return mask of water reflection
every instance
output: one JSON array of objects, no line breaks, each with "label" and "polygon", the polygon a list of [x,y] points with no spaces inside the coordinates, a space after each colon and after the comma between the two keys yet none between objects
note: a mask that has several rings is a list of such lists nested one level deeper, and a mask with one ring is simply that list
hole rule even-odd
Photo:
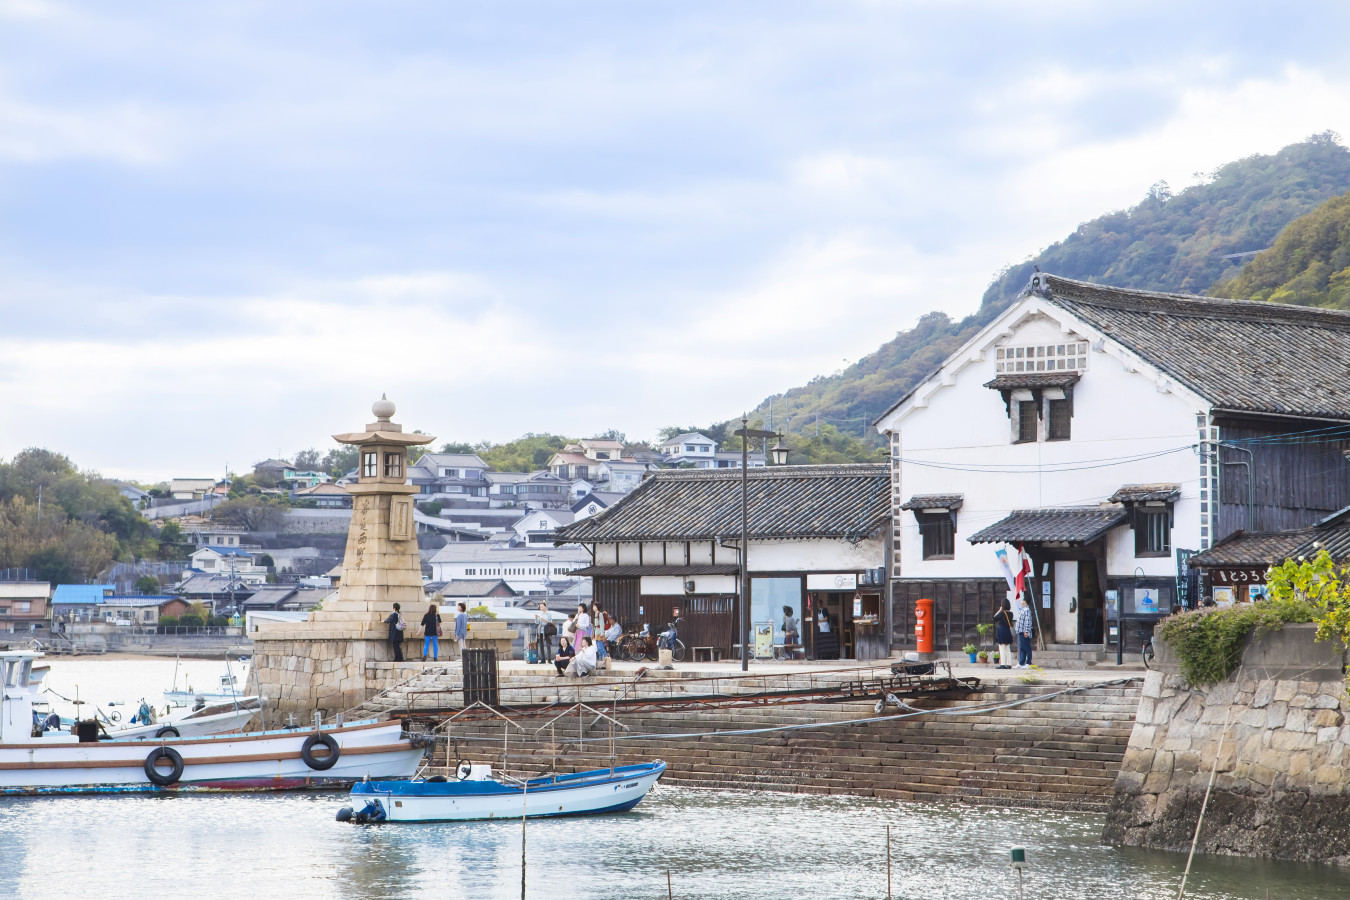
[{"label": "water reflection", "polygon": [[[1006,866],[1008,846],[1027,847],[1026,898],[1169,900],[1175,896],[1185,856],[1100,846],[1100,816],[736,792],[707,792],[660,787],[637,811],[617,816],[533,822],[528,825],[528,897],[663,898],[667,868],[678,899],[713,898],[848,900],[886,896],[885,825],[892,826],[892,896],[912,900],[1015,897],[1016,882]],[[412,897],[519,898],[521,824],[517,821],[360,828],[333,821],[342,794],[151,797],[91,797],[0,800],[0,896],[43,898],[80,894],[86,879],[101,897],[271,897],[379,900]],[[1197,900],[1284,900],[1328,900],[1350,896],[1350,881],[1342,869],[1226,858],[1200,858],[1186,893]]]}]

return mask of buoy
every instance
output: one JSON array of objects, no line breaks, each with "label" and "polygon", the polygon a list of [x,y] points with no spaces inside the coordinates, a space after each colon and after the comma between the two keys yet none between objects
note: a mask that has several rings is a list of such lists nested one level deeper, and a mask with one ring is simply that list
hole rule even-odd
[{"label": "buoy", "polygon": [[348,822],[352,820],[353,816],[353,808],[349,806],[339,809],[336,815],[336,820],[339,822]]}]

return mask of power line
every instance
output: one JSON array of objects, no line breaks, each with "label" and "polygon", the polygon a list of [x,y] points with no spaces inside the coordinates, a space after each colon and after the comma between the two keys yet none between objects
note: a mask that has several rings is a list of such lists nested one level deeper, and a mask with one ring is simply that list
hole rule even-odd
[{"label": "power line", "polygon": [[1079,471],[1117,466],[1153,459],[1183,451],[1196,449],[1196,444],[1182,446],[1133,456],[1081,461],[1070,464],[976,464],[942,463],[902,457],[890,457],[895,461],[912,465],[954,471],[999,474],[1031,474]]}]

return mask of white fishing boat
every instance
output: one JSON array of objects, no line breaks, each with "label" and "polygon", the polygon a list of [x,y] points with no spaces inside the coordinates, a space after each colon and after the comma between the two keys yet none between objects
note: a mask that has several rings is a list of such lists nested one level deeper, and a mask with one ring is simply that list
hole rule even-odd
[{"label": "white fishing boat", "polygon": [[34,728],[33,707],[39,696],[30,682],[33,664],[42,655],[34,651],[0,651],[0,679],[4,684],[0,709],[0,794],[140,792],[199,790],[277,790],[348,785],[361,780],[411,778],[425,752],[403,737],[400,723],[369,721],[340,726],[193,737],[161,737],[155,741],[99,740],[97,724],[86,722],[76,726],[77,735]]},{"label": "white fishing boat", "polygon": [[570,774],[545,776],[524,781],[493,776],[490,766],[462,764],[458,780],[368,781],[353,785],[350,796],[353,805],[338,812],[338,820],[361,824],[385,822],[427,822],[554,817],[621,812],[634,808],[664,773],[667,764],[659,760],[650,763]]},{"label": "white fishing boat", "polygon": [[115,723],[105,727],[108,737],[114,740],[142,740],[169,737],[192,737],[242,732],[249,721],[258,715],[261,706],[259,698],[251,696],[197,708],[169,708],[163,716],[145,716],[145,705],[130,722]]},{"label": "white fishing boat", "polygon": [[233,673],[222,674],[215,689],[210,691],[194,690],[190,684],[186,689],[180,690],[176,688],[177,677],[175,671],[175,687],[163,692],[164,699],[167,704],[174,707],[210,705],[232,701],[244,697],[244,689],[239,680]]}]

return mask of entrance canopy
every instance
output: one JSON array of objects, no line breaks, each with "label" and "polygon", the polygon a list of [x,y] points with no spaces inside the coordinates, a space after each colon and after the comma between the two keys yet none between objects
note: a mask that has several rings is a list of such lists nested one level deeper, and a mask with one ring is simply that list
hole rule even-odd
[{"label": "entrance canopy", "polygon": [[1127,522],[1128,516],[1124,508],[1100,506],[1022,510],[1015,510],[1010,515],[967,538],[971,544],[988,543],[1058,543],[1079,545],[1093,542],[1114,528]]}]

